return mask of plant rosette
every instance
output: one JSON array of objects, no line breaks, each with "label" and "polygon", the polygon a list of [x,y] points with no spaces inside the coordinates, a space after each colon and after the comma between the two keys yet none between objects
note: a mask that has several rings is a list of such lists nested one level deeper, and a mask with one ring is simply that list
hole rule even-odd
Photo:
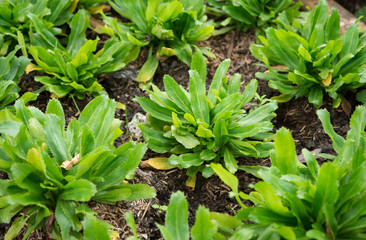
[{"label": "plant rosette", "polygon": [[226,60],[220,64],[214,76],[211,84],[206,95],[206,65],[205,60],[201,53],[198,51],[194,54],[190,72],[189,88],[188,92],[167,74],[164,78],[165,93],[152,84],[152,91],[148,90],[150,98],[139,97],[135,99],[147,113],[147,123],[139,125],[149,148],[158,153],[173,153],[169,158],[150,159],[148,164],[156,168],[165,169],[176,167],[187,169],[188,183],[193,183],[197,172],[202,172],[204,177],[210,177],[213,173],[213,169],[206,163],[215,162],[222,162],[230,172],[235,173],[238,168],[236,157],[242,156],[261,157],[267,157],[274,144],[270,141],[273,135],[271,132],[273,127],[271,120],[276,116],[277,102],[266,99],[261,99],[254,108],[246,110],[242,107],[249,103],[256,95],[257,81],[253,80],[249,82],[244,91],[240,93],[241,76],[237,73],[230,80],[225,76],[230,64],[230,60]]}]

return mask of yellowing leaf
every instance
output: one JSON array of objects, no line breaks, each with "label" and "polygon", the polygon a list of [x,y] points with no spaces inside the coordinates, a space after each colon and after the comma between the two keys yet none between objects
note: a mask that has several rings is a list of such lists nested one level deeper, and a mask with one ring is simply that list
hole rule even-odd
[{"label": "yellowing leaf", "polygon": [[168,158],[162,157],[158,158],[151,158],[145,161],[142,161],[141,163],[141,167],[144,168],[149,167],[160,170],[169,170],[175,168],[176,168],[176,166],[171,164],[168,162]]},{"label": "yellowing leaf", "polygon": [[287,102],[293,98],[293,95],[287,94],[280,94],[282,95],[272,97],[271,99],[273,100],[277,100],[277,102]]},{"label": "yellowing leaf", "polygon": [[74,165],[78,163],[80,156],[80,154],[78,154],[74,157],[73,157],[71,161],[67,160],[62,163],[60,167],[66,169],[66,170],[70,170]]},{"label": "yellowing leaf", "polygon": [[329,86],[331,83],[332,78],[332,74],[330,72],[327,78],[322,80],[322,82],[325,86]]},{"label": "yellowing leaf", "polygon": [[110,10],[110,6],[106,5],[107,4],[103,4],[99,6],[94,6],[89,8],[90,13],[93,14],[97,14],[102,11],[106,10],[106,11]]},{"label": "yellowing leaf", "polygon": [[192,192],[195,188],[196,179],[196,175],[192,176],[193,177],[189,176],[186,182],[186,186],[191,188]]},{"label": "yellowing leaf", "polygon": [[72,13],[74,12],[76,8],[79,1],[80,0],[73,0],[72,4],[70,5],[69,12]]},{"label": "yellowing leaf", "polygon": [[27,162],[28,162],[36,169],[41,172],[43,172],[43,163],[41,159],[41,157],[37,149],[35,148],[33,148],[29,150],[27,154]]},{"label": "yellowing leaf", "polygon": [[115,231],[109,230],[108,232],[111,239],[112,240],[117,240],[119,237],[119,233]]},{"label": "yellowing leaf", "polygon": [[34,64],[30,63],[31,64],[28,64],[25,71],[26,73],[27,74],[33,71],[38,70],[43,70],[42,68]]},{"label": "yellowing leaf", "polygon": [[172,48],[162,47],[161,52],[161,56],[168,57],[174,56],[176,55],[176,51],[173,49]]},{"label": "yellowing leaf", "polygon": [[116,108],[119,109],[125,110],[126,108],[127,107],[123,104],[119,102],[116,102]]}]

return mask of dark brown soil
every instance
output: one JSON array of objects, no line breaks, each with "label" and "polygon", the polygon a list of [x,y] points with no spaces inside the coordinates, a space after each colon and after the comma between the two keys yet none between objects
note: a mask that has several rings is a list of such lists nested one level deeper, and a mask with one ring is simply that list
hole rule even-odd
[{"label": "dark brown soil", "polygon": [[[131,233],[124,220],[124,214],[128,211],[132,211],[135,217],[139,235],[142,239],[161,239],[161,235],[154,222],[164,224],[164,214],[161,210],[151,207],[152,205],[167,206],[171,194],[179,190],[184,192],[189,203],[189,224],[193,225],[195,212],[199,205],[203,205],[211,210],[232,215],[239,209],[237,202],[228,196],[230,189],[216,176],[206,179],[201,176],[197,177],[196,187],[193,191],[185,186],[186,177],[185,170],[160,171],[149,169],[137,168],[136,173],[136,178],[129,182],[136,183],[144,183],[156,188],[157,195],[154,199],[140,200],[133,202],[118,202],[115,206],[93,202],[89,203],[90,208],[97,213],[99,217],[115,226],[115,230],[120,233],[120,239],[124,239]],[[331,141],[324,132],[316,114],[316,109],[303,98],[298,98],[286,103],[279,104],[279,108],[274,123],[276,129],[283,127],[290,129],[295,140],[298,155],[303,147],[312,150],[319,149],[325,153],[332,153]],[[250,55],[249,46],[256,41],[254,32],[244,33],[234,30],[222,36],[216,36],[198,45],[203,46],[210,46],[217,57],[216,59],[210,59],[208,65],[208,79],[212,78],[219,63],[228,57],[232,60],[228,75],[231,76],[235,73],[241,73],[243,82],[242,89],[257,71],[263,71],[262,67],[255,65],[258,61]],[[115,116],[123,121],[121,128],[126,129],[126,112],[128,122],[138,112],[143,113],[143,109],[132,99],[137,96],[148,96],[138,86],[134,79],[146,58],[147,49],[142,49],[142,54],[135,62],[119,72],[101,77],[102,83],[111,98],[126,105],[127,111],[118,110]],[[188,69],[190,68],[173,57],[160,64],[154,79],[154,84],[163,89],[162,79],[165,74],[169,74],[184,87],[188,87]],[[331,112],[332,122],[338,133],[344,136],[349,128],[348,124],[349,120],[347,116],[342,110],[334,109],[326,103],[325,105]],[[240,171],[235,174],[239,179],[241,191],[250,192],[249,185],[254,183],[258,180],[250,174]],[[60,100],[64,108],[66,117],[69,120],[80,115],[71,98],[64,98]],[[23,91],[37,90],[41,85],[33,81],[34,75],[30,74],[23,77],[21,85]],[[29,103],[44,111],[51,95],[43,91],[35,102]],[[247,165],[270,165],[269,159],[240,158],[240,164]],[[265,81],[259,81],[257,93],[271,97],[277,94],[270,89]],[[29,239],[47,239],[48,234],[44,231],[35,231]],[[83,100],[76,100],[78,106],[81,111],[92,98],[88,97]],[[118,145],[128,141],[130,137],[125,134],[118,140]],[[8,225],[0,225],[0,237],[8,229]],[[143,159],[158,156],[149,150]]]}]

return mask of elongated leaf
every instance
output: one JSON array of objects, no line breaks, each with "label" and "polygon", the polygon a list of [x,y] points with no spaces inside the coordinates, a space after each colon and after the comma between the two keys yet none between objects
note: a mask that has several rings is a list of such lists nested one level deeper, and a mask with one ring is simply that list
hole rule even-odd
[{"label": "elongated leaf", "polygon": [[314,203],[311,210],[312,215],[316,220],[320,215],[321,209],[326,203],[330,206],[334,205],[337,200],[339,195],[337,177],[338,179],[338,170],[336,166],[329,163],[324,163],[320,169],[318,179],[316,186],[316,190],[314,198]]},{"label": "elongated leaf", "polygon": [[233,192],[238,192],[238,179],[232,174],[223,168],[222,165],[218,164],[211,163],[210,165],[218,176],[219,176],[221,180],[231,188]]},{"label": "elongated leaf", "polygon": [[163,121],[172,122],[172,118],[171,111],[167,109],[162,107],[153,101],[152,100],[140,97],[136,97],[138,98],[135,98],[135,101],[139,103],[142,108],[148,113],[150,114],[154,117],[158,119]]},{"label": "elongated leaf", "polygon": [[205,81],[206,81],[207,69],[205,59],[202,54],[202,52],[198,49],[196,49],[196,51],[193,56],[192,58],[191,67],[192,70],[196,70],[199,74],[202,80]]},{"label": "elongated leaf", "polygon": [[84,201],[89,201],[93,195],[97,192],[95,185],[89,181],[84,179],[80,179],[71,182],[66,185],[63,189],[58,198],[58,199],[63,200]]},{"label": "elongated leaf", "polygon": [[205,87],[204,81],[201,79],[197,71],[189,70],[190,78],[189,91],[191,95],[191,105],[194,116],[196,119],[202,121],[200,122],[210,123],[209,109],[205,92],[206,92]]},{"label": "elongated leaf", "polygon": [[165,90],[169,97],[173,100],[175,104],[179,107],[186,113],[192,113],[190,101],[186,95],[180,87],[173,78],[168,75],[165,75],[163,80],[164,84]]},{"label": "elongated leaf", "polygon": [[319,110],[318,109],[317,114],[322,123],[324,130],[329,136],[332,140],[333,142],[332,144],[335,151],[339,153],[341,150],[345,142],[345,140],[339,135],[335,132],[331,124],[330,119],[330,115],[328,111],[326,110]]},{"label": "elongated leaf", "polygon": [[275,149],[276,155],[275,159],[271,159],[273,167],[274,166],[278,167],[278,168],[282,174],[296,174],[297,172],[297,158],[295,146],[293,139],[289,131],[290,130],[284,129],[286,128],[281,128],[281,129],[277,131],[275,141]]},{"label": "elongated leaf", "polygon": [[179,240],[189,240],[188,213],[188,204],[182,192],[176,192],[171,195],[170,203],[167,210],[165,219],[166,227],[173,238]]},{"label": "elongated leaf", "polygon": [[202,206],[199,206],[199,207],[196,213],[196,220],[194,225],[193,226],[191,231],[193,240],[208,240],[213,239],[217,231],[217,227],[211,222],[209,210]]},{"label": "elongated leaf", "polygon": [[213,78],[212,82],[208,91],[207,98],[211,103],[215,104],[216,102],[216,98],[214,94],[214,90],[218,91],[221,87],[222,83],[222,80],[226,73],[230,65],[230,60],[227,59],[221,63],[216,71],[216,72]]},{"label": "elongated leaf", "polygon": [[63,137],[63,131],[61,119],[55,115],[51,114],[47,115],[45,130],[47,144],[55,158],[58,163],[60,164],[66,160],[71,160],[71,155],[68,151],[66,142],[64,138]]}]

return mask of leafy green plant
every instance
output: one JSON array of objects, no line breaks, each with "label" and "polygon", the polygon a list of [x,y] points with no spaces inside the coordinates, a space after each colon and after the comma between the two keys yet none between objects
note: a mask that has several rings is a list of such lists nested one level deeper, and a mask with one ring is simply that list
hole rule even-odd
[{"label": "leafy green plant", "polygon": [[0,57],[0,109],[2,109],[9,104],[15,101],[19,96],[18,91],[19,93],[20,89],[18,85],[20,77],[24,74],[25,69],[27,65],[30,61],[27,57],[19,57],[14,56],[17,50],[16,48],[14,51],[10,53],[5,57]]},{"label": "leafy green plant", "polygon": [[[134,48],[132,44],[113,38],[109,40],[104,44],[103,48],[95,53],[99,39],[91,40],[87,40],[85,36],[85,32],[89,24],[89,20],[88,13],[84,10],[80,10],[73,18],[70,24],[71,32],[69,36],[69,40],[66,49],[59,43],[58,39],[44,29],[42,24],[35,14],[31,16],[32,20],[36,23],[35,27],[43,36],[38,38],[37,46],[30,46],[29,51],[37,64],[28,69],[31,70],[41,70],[52,76],[37,76],[35,80],[45,85],[45,88],[57,97],[63,97],[67,95],[76,96],[81,99],[87,94],[100,94],[104,92],[103,88],[97,81],[96,75],[120,70],[128,63],[136,58],[138,54],[138,49]],[[47,38],[47,41],[42,41]]]},{"label": "leafy green plant", "polygon": [[[165,240],[173,240],[178,239],[183,240],[187,240],[191,239],[196,240],[221,239],[226,239],[222,235],[218,233],[218,226],[217,222],[211,220],[211,215],[210,210],[201,205],[196,212],[196,218],[195,223],[190,231],[188,221],[188,203],[185,197],[183,192],[179,191],[172,194],[170,200],[169,206],[167,207],[165,219],[165,226],[156,223],[162,235]],[[130,228],[132,228],[134,235],[126,239],[131,240],[138,240],[135,223],[132,214],[128,213],[126,216],[126,220]],[[238,238],[230,238],[233,240]]]},{"label": "leafy green plant", "polygon": [[116,103],[104,96],[99,96],[90,102],[81,113],[78,120],[72,119],[65,130],[65,117],[60,103],[57,99],[50,100],[45,114],[33,107],[25,107],[23,101],[16,101],[15,106],[15,116],[7,109],[0,111],[0,170],[6,172],[9,178],[0,180],[0,222],[9,223],[13,217],[17,217],[13,222],[5,237],[7,239],[14,239],[22,228],[27,224],[27,230],[24,235],[23,240],[34,230],[47,226],[52,228],[52,236],[57,239],[83,239],[109,239],[117,233],[111,231],[112,226],[95,217],[95,213],[87,207],[86,202],[90,200],[111,204],[121,200],[133,201],[142,198],[149,198],[155,196],[155,191],[147,185],[141,184],[121,184],[125,179],[127,174],[135,170],[147,148],[145,144],[129,142],[117,148],[113,146],[115,139],[122,133],[119,127],[122,121],[114,118]]},{"label": "leafy green plant", "polygon": [[290,21],[291,22],[293,18],[298,16],[300,12],[298,10],[302,3],[300,2],[291,7],[290,6],[295,2],[292,0],[276,0],[272,1],[268,0],[243,0],[239,1],[235,0],[208,0],[208,3],[212,6],[210,10],[217,14],[229,16],[221,24],[225,26],[233,24],[245,32],[246,31],[253,28],[257,29],[257,33],[263,33],[265,29],[271,26],[276,26],[279,17],[284,18],[286,22]]},{"label": "leafy green plant", "polygon": [[81,8],[81,7],[89,10],[90,11],[95,12],[95,14],[98,10],[102,10],[103,8],[102,4],[108,1],[104,0],[79,0],[78,3],[78,7]]},{"label": "leafy green plant", "polygon": [[[120,15],[132,21],[130,23],[122,24],[111,18],[104,17],[105,21],[113,31],[106,30],[108,34],[117,35],[124,40],[127,40],[140,47],[147,46],[150,48],[148,59],[142,67],[137,77],[137,81],[144,85],[151,80],[158,66],[159,57],[166,57],[175,56],[188,65],[190,65],[196,42],[205,40],[209,38],[214,30],[213,21],[207,21],[207,17],[204,16],[205,6],[202,0],[140,0],[112,0],[108,2]],[[204,48],[200,48],[204,53],[212,56],[213,54]]]},{"label": "leafy green plant", "polygon": [[356,17],[362,17],[361,21],[363,21],[366,25],[366,7],[362,7],[362,8],[358,10],[355,14]]},{"label": "leafy green plant", "polygon": [[31,14],[38,16],[44,23],[45,27],[54,34],[61,34],[61,29],[57,27],[62,25],[72,18],[73,14],[69,11],[72,11],[74,0],[66,0],[62,1],[56,0],[0,0],[0,9],[2,10],[0,13],[0,55],[4,55],[13,50],[16,45],[20,44],[23,48],[23,54],[26,55],[25,44],[29,44],[32,33],[32,21],[28,15]]},{"label": "leafy green plant", "polygon": [[[297,160],[294,141],[289,131],[283,128],[277,132],[275,140],[275,150],[271,155],[272,167],[242,167],[249,172],[264,180],[255,184],[254,189],[249,195],[238,191],[238,179],[218,164],[211,164],[215,171],[225,183],[231,187],[232,191],[231,196],[235,196],[243,208],[238,212],[236,218],[244,221],[249,219],[255,223],[254,225],[242,225],[235,230],[250,231],[256,239],[316,239],[320,240],[329,239],[365,239],[366,235],[365,221],[366,217],[366,154],[365,144],[366,140],[365,128],[366,124],[366,106],[360,106],[355,111],[350,122],[351,129],[348,133],[346,139],[335,133],[330,121],[330,114],[325,110],[319,110],[317,113],[322,122],[324,129],[329,135],[333,141],[333,147],[339,156],[331,157],[335,160],[324,163],[320,166],[313,155],[307,149],[302,151],[307,167]],[[250,200],[254,203],[254,207],[246,207],[239,198]]]},{"label": "leafy green plant", "polygon": [[321,0],[318,4],[303,21],[297,21],[297,24],[287,30],[270,28],[266,30],[266,37],[259,36],[260,44],[255,44],[251,45],[250,49],[253,55],[258,59],[264,62],[268,69],[266,73],[257,73],[256,76],[265,80],[269,80],[269,86],[277,90],[283,94],[276,98],[280,101],[287,101],[294,97],[307,96],[310,103],[317,107],[322,105],[324,91],[333,99],[333,107],[338,107],[342,101],[342,93],[348,90],[356,89],[362,86],[366,83],[366,74],[364,65],[366,62],[366,34],[359,33],[359,31],[357,23],[352,24],[342,36],[340,36],[340,18],[337,10],[333,8],[330,16],[328,18],[328,6],[325,0]]},{"label": "leafy green plant", "polygon": [[176,166],[180,168],[188,168],[187,174],[194,179],[197,172],[202,171],[205,177],[211,176],[213,172],[210,166],[205,162],[223,162],[225,166],[230,172],[235,173],[238,167],[235,157],[241,156],[266,157],[273,146],[269,141],[273,134],[271,133],[273,126],[270,120],[275,116],[274,112],[277,108],[277,103],[273,101],[265,101],[254,109],[244,110],[243,106],[249,102],[256,95],[257,81],[253,80],[249,82],[243,93],[240,92],[241,78],[240,74],[235,74],[228,83],[228,79],[225,75],[230,65],[230,60],[226,60],[219,65],[206,96],[206,64],[201,52],[196,52],[193,57],[189,82],[189,91],[187,91],[168,75],[164,77],[165,92],[159,90],[156,86],[152,85],[153,91],[149,91],[151,99],[140,97],[135,99],[148,114],[148,123],[139,125],[149,148],[158,153],[172,153],[168,160],[164,158],[160,159],[167,162],[170,166]]}]

